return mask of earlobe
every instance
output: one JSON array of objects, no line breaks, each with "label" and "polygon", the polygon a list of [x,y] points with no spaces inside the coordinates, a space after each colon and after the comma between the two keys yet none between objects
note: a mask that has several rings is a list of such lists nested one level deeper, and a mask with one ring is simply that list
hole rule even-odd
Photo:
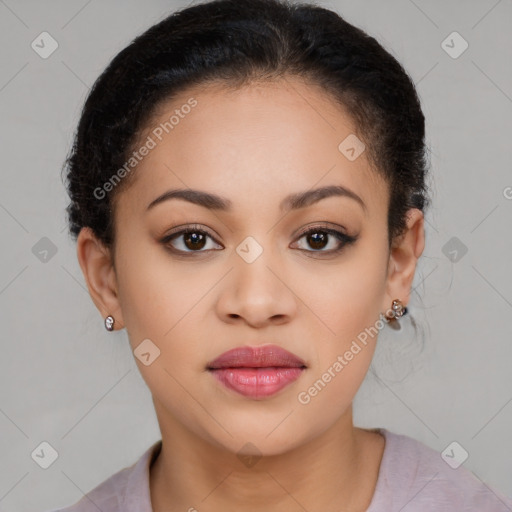
[{"label": "earlobe", "polygon": [[77,257],[91,297],[103,318],[111,315],[115,318],[116,326],[120,324],[123,325],[122,315],[117,290],[117,280],[110,250],[97,238],[89,227],[83,227],[80,232],[77,239]]},{"label": "earlobe", "polygon": [[409,301],[411,288],[415,273],[417,262],[423,252],[425,244],[424,227],[424,217],[423,212],[415,208],[408,211],[407,225],[406,230],[400,238],[391,246],[387,282],[388,298],[400,297],[403,303],[407,305]]}]

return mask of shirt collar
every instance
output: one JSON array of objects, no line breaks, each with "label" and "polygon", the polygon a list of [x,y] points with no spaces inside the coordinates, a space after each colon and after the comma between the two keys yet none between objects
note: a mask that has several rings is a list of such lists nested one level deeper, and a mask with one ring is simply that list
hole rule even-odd
[{"label": "shirt collar", "polygon": [[128,478],[124,494],[120,501],[120,509],[124,512],[152,512],[150,492],[150,467],[152,462],[158,455],[161,449],[162,443],[161,439],[149,447],[140,458],[135,465]]}]

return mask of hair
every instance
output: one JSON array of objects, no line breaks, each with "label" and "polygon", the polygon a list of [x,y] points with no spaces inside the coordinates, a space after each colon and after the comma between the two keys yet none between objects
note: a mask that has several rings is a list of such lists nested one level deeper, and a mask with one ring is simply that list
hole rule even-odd
[{"label": "hair", "polygon": [[116,198],[133,180],[137,170],[125,177],[100,200],[93,192],[108,182],[129,159],[136,145],[161,106],[192,87],[222,86],[235,89],[256,82],[277,81],[286,77],[298,77],[318,86],[353,118],[358,137],[364,142],[371,167],[385,179],[389,186],[388,243],[405,231],[407,210],[411,208],[425,209],[429,202],[425,180],[427,172],[424,117],[413,82],[398,61],[373,38],[332,11],[313,4],[276,0],[216,0],[193,5],[173,13],[138,36],[112,60],[95,82],[84,104],[72,146],[64,164],[70,201],[67,211],[70,234],[75,240],[82,227],[90,227],[95,235],[106,247],[113,248],[115,241],[114,207]]}]

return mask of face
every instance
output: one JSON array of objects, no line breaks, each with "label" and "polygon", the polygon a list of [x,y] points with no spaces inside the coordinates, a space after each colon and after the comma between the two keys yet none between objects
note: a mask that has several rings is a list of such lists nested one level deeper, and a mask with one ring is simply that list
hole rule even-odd
[{"label": "face", "polygon": [[[152,394],[162,433],[191,432],[208,443],[236,452],[249,441],[265,454],[276,454],[308,442],[347,418],[355,395],[369,367],[377,338],[375,331],[384,325],[378,318],[389,308],[392,298],[406,298],[405,278],[391,291],[387,235],[388,187],[370,168],[364,151],[356,158],[338,148],[342,141],[356,132],[352,120],[316,87],[289,78],[279,83],[247,86],[234,92],[220,87],[188,91],[166,105],[146,133],[156,143],[137,165],[135,182],[119,195],[115,210],[116,243],[112,298],[97,301],[106,314],[113,313],[117,323],[125,327],[133,350],[142,375]],[[277,374],[268,368],[259,381],[278,379],[278,387],[246,386],[247,370],[221,381],[218,371],[207,370],[210,363],[225,352],[238,347],[263,347],[273,344],[298,357],[306,367]],[[153,130],[169,119],[176,109],[182,112],[171,131]],[[179,196],[155,201],[168,191],[187,190],[190,198]],[[193,108],[179,109],[193,98],[197,103]]]}]

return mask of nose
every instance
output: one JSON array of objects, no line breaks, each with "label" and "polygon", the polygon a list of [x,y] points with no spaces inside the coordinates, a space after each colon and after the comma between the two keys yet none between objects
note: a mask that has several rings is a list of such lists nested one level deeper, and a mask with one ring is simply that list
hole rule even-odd
[{"label": "nose", "polygon": [[225,323],[244,323],[255,328],[259,328],[269,325],[279,325],[289,322],[296,314],[299,300],[293,291],[293,279],[289,270],[276,258],[271,258],[270,251],[265,251],[254,261],[248,262],[235,253],[233,257],[233,268],[223,281],[223,287],[216,305],[218,314]]}]

